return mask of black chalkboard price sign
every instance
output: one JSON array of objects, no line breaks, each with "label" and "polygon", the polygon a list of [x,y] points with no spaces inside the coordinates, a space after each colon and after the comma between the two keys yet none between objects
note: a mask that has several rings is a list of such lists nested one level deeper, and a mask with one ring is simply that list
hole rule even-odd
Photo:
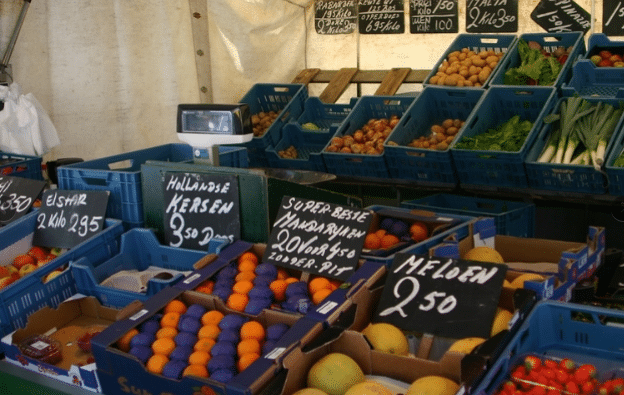
[{"label": "black chalkboard price sign", "polygon": [[240,239],[240,217],[238,184],[236,175],[180,173],[181,172],[166,172],[164,176],[163,188],[164,192],[164,232],[165,241],[169,246],[201,250],[207,250],[209,243],[212,239],[223,239],[231,242]]},{"label": "black chalkboard price sign", "polygon": [[324,34],[328,35],[335,34],[348,34],[354,32],[356,27],[358,15],[357,14],[357,0],[319,0],[315,2],[315,27],[317,34]]},{"label": "black chalkboard price sign", "polygon": [[372,217],[371,211],[324,202],[285,196],[282,200],[262,260],[286,268],[299,270],[346,281],[357,267],[359,257]]},{"label": "black chalkboard price sign", "polygon": [[602,33],[608,36],[620,36],[624,35],[624,0],[603,0],[603,10]]},{"label": "black chalkboard price sign", "polygon": [[580,31],[587,32],[591,26],[591,15],[584,9],[575,2],[571,0],[541,0],[531,14],[531,19],[548,32],[556,32],[554,33]]},{"label": "black chalkboard price sign", "polygon": [[399,34],[404,33],[405,29],[404,10],[404,4],[403,0],[359,0],[358,7],[358,25],[360,34]]},{"label": "black chalkboard price sign", "polygon": [[518,31],[518,0],[468,0],[466,12],[466,31],[469,33],[485,33],[514,32]]},{"label": "black chalkboard price sign", "polygon": [[20,177],[0,176],[0,226],[5,225],[21,217],[28,212],[37,198],[41,193],[46,184],[45,181],[31,179]]},{"label": "black chalkboard price sign", "polygon": [[54,248],[71,248],[101,231],[104,224],[109,195],[108,191],[55,190],[44,191],[42,198],[42,203],[37,216],[35,230],[33,236],[33,245]]},{"label": "black chalkboard price sign", "polygon": [[410,0],[410,33],[458,33],[458,11],[457,0]]},{"label": "black chalkboard price sign", "polygon": [[486,338],[490,337],[491,325],[495,315],[506,270],[507,265],[476,262],[401,253],[397,253],[390,269],[375,316],[375,321],[390,323],[404,330],[426,333],[453,338],[460,338],[473,336]]}]

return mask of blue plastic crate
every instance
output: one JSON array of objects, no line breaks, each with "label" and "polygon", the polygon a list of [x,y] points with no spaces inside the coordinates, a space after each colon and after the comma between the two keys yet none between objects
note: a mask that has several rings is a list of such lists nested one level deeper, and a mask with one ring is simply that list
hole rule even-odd
[{"label": "blue plastic crate", "polygon": [[[68,297],[76,293],[76,286],[69,270],[65,270],[62,274],[47,282],[43,282],[46,276],[57,269],[66,267],[69,263],[82,257],[87,257],[96,261],[105,257],[118,250],[118,238],[123,232],[123,226],[121,221],[108,218],[102,231],[67,251],[48,263],[8,286],[0,290],[0,334],[4,335],[25,326],[29,315],[45,306],[55,307]],[[4,266],[11,263],[14,257],[27,251],[32,247],[34,232],[37,222],[38,211],[34,211],[0,229],[0,264]]]},{"label": "blue plastic crate", "polygon": [[384,144],[384,150],[386,161],[391,178],[414,181],[418,184],[432,186],[455,186],[458,181],[452,161],[451,154],[448,148],[443,150],[419,148],[406,146],[414,139],[424,136],[431,136],[431,125],[439,125],[446,119],[458,119],[462,121],[466,121],[483,94],[484,90],[468,90],[459,88],[427,86],[414,101],[407,110]]},{"label": "blue plastic crate", "polygon": [[41,157],[18,154],[4,152],[0,152],[0,174],[40,180],[44,180],[41,169],[42,163],[42,159]]},{"label": "blue plastic crate", "polygon": [[590,96],[595,97],[618,98],[624,98],[624,68],[610,67],[596,67],[589,59],[583,59],[576,62],[572,68],[573,72],[569,82],[563,84],[562,89],[563,94],[569,96],[576,94],[583,97]]},{"label": "blue plastic crate", "polygon": [[624,54],[624,41],[620,40],[614,40],[605,34],[603,33],[592,33],[588,40],[587,51],[584,58],[589,59],[600,51],[605,49],[610,51],[621,55]]},{"label": "blue plastic crate", "polygon": [[[528,188],[528,182],[524,162],[529,150],[543,123],[543,116],[549,113],[555,103],[556,89],[552,87],[533,87],[524,88],[502,87],[490,87],[485,93],[450,148],[460,185],[490,188]],[[491,128],[495,128],[518,114],[521,121],[527,120],[533,123],[532,128],[520,149],[514,152],[458,149],[454,147],[465,137],[472,137],[485,132]]]},{"label": "blue plastic crate", "polygon": [[569,358],[578,363],[592,363],[602,379],[617,375],[621,377],[624,354],[621,348],[614,346],[615,339],[621,339],[624,335],[622,325],[624,314],[620,310],[574,304],[547,300],[538,302],[532,311],[492,365],[483,376],[479,383],[470,390],[471,395],[487,395],[494,394],[501,384],[508,379],[511,371],[527,354],[556,359]]},{"label": "blue plastic crate", "polygon": [[[545,124],[539,133],[526,158],[526,166],[529,185],[533,188],[561,192],[571,192],[597,194],[607,194],[606,178],[604,173],[595,169],[592,165],[577,165],[542,163],[536,162],[548,141],[553,124]],[[600,97],[583,97],[591,103],[601,102],[613,105],[617,108],[623,100]],[[612,146],[624,124],[624,114],[618,123],[606,149],[605,158],[609,155]],[[567,98],[559,99],[553,112],[558,112],[562,101]]]},{"label": "blue plastic crate", "polygon": [[490,75],[481,87],[463,87],[463,89],[482,89],[487,87],[501,63],[504,60],[512,46],[517,39],[516,35],[506,34],[475,34],[466,33],[459,34],[447,49],[442,56],[434,66],[431,71],[425,79],[423,85],[432,85],[428,82],[437,72],[447,58],[449,54],[455,51],[461,51],[464,47],[477,53],[484,50],[491,50],[497,53],[504,53],[497,65],[492,71]]},{"label": "blue plastic crate", "polygon": [[[268,147],[266,150],[266,155],[270,167],[313,171],[326,172],[326,168],[322,156],[321,152],[333,135],[328,131],[303,130],[298,124],[290,123],[283,127],[283,136],[275,147]],[[297,153],[297,158],[284,158],[279,155],[280,151],[288,149],[291,146],[295,148]]]},{"label": "blue plastic crate", "polygon": [[527,42],[533,41],[539,43],[543,48],[549,52],[553,52],[558,47],[571,48],[567,60],[563,63],[562,68],[554,83],[548,86],[561,87],[563,83],[567,82],[571,76],[573,63],[581,56],[585,55],[585,42],[583,38],[583,32],[563,32],[559,33],[525,33],[520,35],[518,40],[516,40],[505,58],[500,61],[488,86],[513,86],[505,84],[505,73],[510,69],[519,67],[521,63],[518,47],[521,39]]},{"label": "blue plastic crate", "polygon": [[611,142],[611,148],[610,153],[606,156],[605,165],[605,172],[607,176],[608,185],[607,189],[609,194],[615,196],[620,196],[624,195],[624,167],[618,167],[614,166],[614,162],[622,153],[624,149],[624,128],[621,128],[618,134]]},{"label": "blue plastic crate", "polygon": [[[353,135],[355,131],[363,127],[369,120],[383,118],[388,119],[392,116],[402,117],[410,105],[414,101],[414,97],[398,96],[364,96],[359,99],[351,112],[339,127],[333,137],[343,137],[349,135]],[[330,141],[323,150],[322,155],[328,172],[336,175],[386,179],[390,177],[383,153],[374,155],[332,152],[327,152],[327,148],[331,143]]]},{"label": "blue plastic crate", "polygon": [[303,84],[281,84],[259,83],[252,86],[239,102],[248,104],[250,111],[252,115],[262,112],[276,111],[279,115],[262,136],[254,136],[251,141],[240,145],[246,147],[248,151],[249,161],[249,167],[268,167],[268,161],[264,152],[268,147],[273,146],[278,142],[281,137],[282,129],[288,122],[295,121],[300,117],[304,110],[304,105],[308,95],[307,87]]},{"label": "blue plastic crate", "polygon": [[493,217],[495,221],[496,229],[497,234],[508,235],[522,237],[533,237],[535,228],[535,205],[531,203],[527,203],[516,201],[483,198],[440,193],[428,196],[423,198],[401,202],[401,207],[433,211],[437,213],[447,213],[463,215],[475,217]]},{"label": "blue plastic crate", "polygon": [[313,123],[322,131],[329,132],[332,126],[337,127],[350,113],[357,102],[358,98],[352,98],[348,104],[324,103],[317,97],[308,97],[305,102],[304,106],[304,110],[297,120],[297,125],[302,125],[308,123]]},{"label": "blue plastic crate", "polygon": [[[194,270],[194,264],[207,255],[207,252],[161,245],[153,231],[149,229],[134,228],[121,235],[119,252],[110,255],[106,260],[93,261],[87,256],[71,262],[71,271],[75,279],[78,292],[97,297],[101,304],[108,306],[126,305],[135,300],[145,301],[162,289],[173,285],[180,281]],[[114,281],[110,278],[121,271],[125,271],[135,277],[125,276]],[[155,275],[149,270],[153,270],[163,274]]]}]

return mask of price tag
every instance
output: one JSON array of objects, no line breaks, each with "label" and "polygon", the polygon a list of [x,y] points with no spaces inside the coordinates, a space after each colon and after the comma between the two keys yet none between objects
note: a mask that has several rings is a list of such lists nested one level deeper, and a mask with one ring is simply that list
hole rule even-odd
[{"label": "price tag", "polygon": [[163,185],[164,195],[164,231],[165,241],[169,246],[201,250],[207,250],[209,242],[213,239],[224,239],[230,242],[240,239],[240,216],[238,183],[236,175],[219,175],[170,172],[165,172]]},{"label": "price tag", "polygon": [[466,12],[466,32],[471,33],[487,33],[514,32],[518,31],[518,0],[468,0]]},{"label": "price tag", "polygon": [[48,190],[43,193],[42,204],[37,217],[36,225],[32,244],[45,247],[71,248],[99,232],[103,228],[109,195],[108,191],[49,190]]},{"label": "price tag", "polygon": [[354,32],[358,18],[357,11],[356,0],[318,0],[314,3],[315,7],[315,27],[317,34],[348,34]]},{"label": "price tag", "polygon": [[404,330],[426,333],[454,338],[460,338],[473,336],[489,338],[491,325],[496,312],[501,290],[507,269],[507,265],[476,262],[401,253],[397,253],[387,278],[375,316],[377,321],[388,322]]},{"label": "price tag", "polygon": [[608,36],[620,36],[624,35],[624,0],[604,0],[603,3],[602,33]]},{"label": "price tag", "polygon": [[458,9],[457,0],[410,0],[410,33],[458,33]]},{"label": "price tag", "polygon": [[404,4],[403,0],[359,0],[358,5],[358,22],[360,34],[401,34],[405,32]]},{"label": "price tag", "polygon": [[35,200],[41,193],[46,184],[45,181],[18,177],[4,176],[0,176],[0,226],[5,225],[19,218],[28,212]]},{"label": "price tag", "polygon": [[571,0],[541,0],[531,14],[531,19],[548,32],[553,32],[557,33],[564,32],[582,31],[586,33],[591,27],[591,15],[584,9],[575,2]]},{"label": "price tag", "polygon": [[369,211],[330,203],[285,196],[282,200],[262,261],[273,263],[280,266],[313,273],[328,277],[347,280],[357,267],[359,257],[373,214]]}]

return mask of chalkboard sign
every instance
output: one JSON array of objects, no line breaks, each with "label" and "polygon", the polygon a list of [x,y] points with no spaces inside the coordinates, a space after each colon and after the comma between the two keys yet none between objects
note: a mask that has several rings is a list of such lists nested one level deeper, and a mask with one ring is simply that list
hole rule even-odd
[{"label": "chalkboard sign", "polygon": [[491,33],[514,32],[518,31],[518,0],[468,0],[466,12],[466,32],[471,33]]},{"label": "chalkboard sign", "polygon": [[286,268],[290,268],[346,281],[357,267],[359,257],[372,217],[371,211],[324,202],[285,196],[282,200],[262,260]]},{"label": "chalkboard sign", "polygon": [[584,9],[572,0],[541,0],[531,14],[531,19],[548,32],[556,32],[554,33],[580,31],[587,32],[591,26],[591,15]]},{"label": "chalkboard sign", "polygon": [[457,0],[410,0],[410,33],[458,33],[458,9]]},{"label": "chalkboard sign", "polygon": [[164,201],[164,228],[165,241],[169,246],[202,250],[207,250],[209,242],[213,239],[222,239],[232,242],[241,238],[238,183],[235,175],[226,175],[200,174],[173,172],[165,172],[163,185]]},{"label": "chalkboard sign", "polygon": [[404,10],[404,4],[403,0],[359,0],[358,7],[358,25],[360,34],[399,34],[404,33],[405,29]]},{"label": "chalkboard sign", "polygon": [[318,34],[348,34],[354,32],[357,22],[357,0],[319,0],[315,2],[315,29]]},{"label": "chalkboard sign", "polygon": [[454,338],[475,337],[489,337],[507,267],[506,265],[459,260],[401,253],[397,253],[390,269],[375,316],[374,321],[390,323],[404,330],[426,333]]},{"label": "chalkboard sign", "polygon": [[620,36],[624,35],[624,0],[603,0],[603,9],[602,32],[603,33],[608,36]]},{"label": "chalkboard sign", "polygon": [[45,181],[20,177],[0,176],[0,226],[5,225],[19,218],[28,212],[37,198],[41,193],[46,184]]},{"label": "chalkboard sign", "polygon": [[103,227],[109,195],[109,191],[95,191],[61,190],[46,190],[42,197],[42,203],[37,216],[36,225],[33,237],[33,245],[54,248],[71,248],[101,231]]}]

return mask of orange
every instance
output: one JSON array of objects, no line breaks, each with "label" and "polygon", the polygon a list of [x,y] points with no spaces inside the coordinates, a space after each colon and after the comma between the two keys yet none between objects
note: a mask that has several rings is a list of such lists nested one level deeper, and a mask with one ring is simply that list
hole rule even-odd
[{"label": "orange", "polygon": [[331,280],[330,281],[331,289],[334,290],[335,290],[341,286],[341,282],[338,280],[333,279]]},{"label": "orange", "polygon": [[0,278],[6,277],[10,275],[10,271],[4,266],[0,266]]},{"label": "orange", "polygon": [[204,377],[204,378],[208,377],[208,371],[206,365],[192,364],[187,366],[184,370],[182,374],[184,376],[190,375],[200,377]]},{"label": "orange", "polygon": [[414,222],[410,227],[409,232],[412,239],[416,241],[422,241],[428,238],[428,230],[426,224],[422,222]]},{"label": "orange", "polygon": [[282,280],[284,280],[289,277],[289,276],[288,272],[284,269],[282,268],[278,268],[277,271],[277,279]]},{"label": "orange", "polygon": [[281,279],[277,279],[277,280],[272,281],[269,286],[275,297],[275,300],[279,302],[285,300],[285,294],[288,284],[285,280]]},{"label": "orange", "polygon": [[165,365],[169,362],[169,358],[167,356],[160,354],[153,354],[148,360],[146,364],[146,369],[152,373],[157,374],[161,374]]},{"label": "orange", "polygon": [[199,339],[207,338],[212,339],[216,339],[221,331],[217,324],[206,324],[200,328],[197,335]]},{"label": "orange", "polygon": [[381,248],[388,248],[393,246],[399,243],[399,238],[391,234],[385,234],[381,239]]},{"label": "orange", "polygon": [[198,286],[195,290],[198,292],[200,292],[208,294],[212,294],[212,293],[214,289],[214,281],[210,280],[206,280]]},{"label": "orange", "polygon": [[292,283],[297,282],[300,280],[294,277],[289,277],[284,280],[288,284]]},{"label": "orange", "polygon": [[249,298],[247,295],[243,294],[236,293],[232,293],[228,298],[226,303],[227,307],[240,312],[243,312],[249,300]]},{"label": "orange", "polygon": [[134,328],[130,330],[116,342],[117,346],[120,350],[125,352],[129,352],[130,348],[130,342],[133,337],[139,333],[138,329]]},{"label": "orange", "polygon": [[321,289],[316,292],[312,294],[312,301],[314,304],[318,304],[330,294],[334,291],[331,289],[324,288],[326,289]]},{"label": "orange", "polygon": [[364,243],[363,247],[366,249],[375,250],[375,249],[379,249],[381,245],[381,240],[380,238],[377,234],[373,233],[369,233],[371,234],[367,234]]},{"label": "orange", "polygon": [[185,313],[187,309],[187,307],[185,303],[179,300],[175,299],[171,301],[164,307],[164,313],[175,312],[179,313],[181,315]]},{"label": "orange", "polygon": [[255,339],[259,341],[263,341],[265,337],[265,330],[262,324],[257,321],[252,320],[246,322],[241,326],[240,331],[240,336],[241,340],[246,339]]},{"label": "orange", "polygon": [[243,339],[238,343],[237,348],[237,353],[239,357],[244,354],[251,353],[256,353],[261,354],[261,346],[260,342],[256,339]]},{"label": "orange", "polygon": [[155,335],[156,339],[167,338],[173,338],[178,334],[178,330],[176,328],[170,327],[162,327],[157,331]]},{"label": "orange", "polygon": [[242,281],[239,281],[234,284],[232,288],[233,292],[241,294],[247,295],[248,293],[254,286],[253,282],[246,280]]},{"label": "orange", "polygon": [[239,262],[238,267],[239,272],[244,272],[249,271],[253,272],[256,268],[257,264],[250,260],[244,260]]},{"label": "orange", "polygon": [[257,265],[259,261],[259,260],[258,256],[254,253],[250,251],[246,251],[238,257],[238,261],[239,263],[245,260],[249,260],[253,262]]},{"label": "orange", "polygon": [[330,280],[324,277],[317,277],[312,279],[308,282],[308,290],[311,295],[322,289],[331,289],[331,285]]},{"label": "orange", "polygon": [[168,327],[177,328],[178,323],[180,318],[180,313],[171,311],[163,315],[160,322],[162,328],[163,327]]},{"label": "orange", "polygon": [[209,352],[203,351],[194,351],[189,357],[188,362],[190,365],[197,364],[201,365],[205,365],[209,362],[211,358],[211,354]]},{"label": "orange", "polygon": [[256,360],[261,356],[257,353],[248,353],[241,356],[240,356],[238,361],[237,364],[238,371],[240,372],[244,370]]},{"label": "orange", "polygon": [[236,275],[235,280],[236,282],[241,281],[252,281],[255,279],[256,275],[253,271],[241,271]]},{"label": "orange", "polygon": [[151,347],[155,355],[156,354],[161,354],[167,356],[169,356],[176,346],[175,341],[171,338],[165,337],[156,340],[153,342]]},{"label": "orange", "polygon": [[387,231],[384,229],[378,229],[375,233],[380,239],[384,236],[386,235]]},{"label": "orange", "polygon": [[194,347],[194,351],[201,351],[210,352],[210,351],[216,342],[215,343],[215,339],[209,338],[201,338],[195,343]]},{"label": "orange", "polygon": [[201,321],[203,325],[213,324],[216,325],[219,323],[224,316],[224,314],[217,310],[212,310],[207,312],[202,316]]}]

